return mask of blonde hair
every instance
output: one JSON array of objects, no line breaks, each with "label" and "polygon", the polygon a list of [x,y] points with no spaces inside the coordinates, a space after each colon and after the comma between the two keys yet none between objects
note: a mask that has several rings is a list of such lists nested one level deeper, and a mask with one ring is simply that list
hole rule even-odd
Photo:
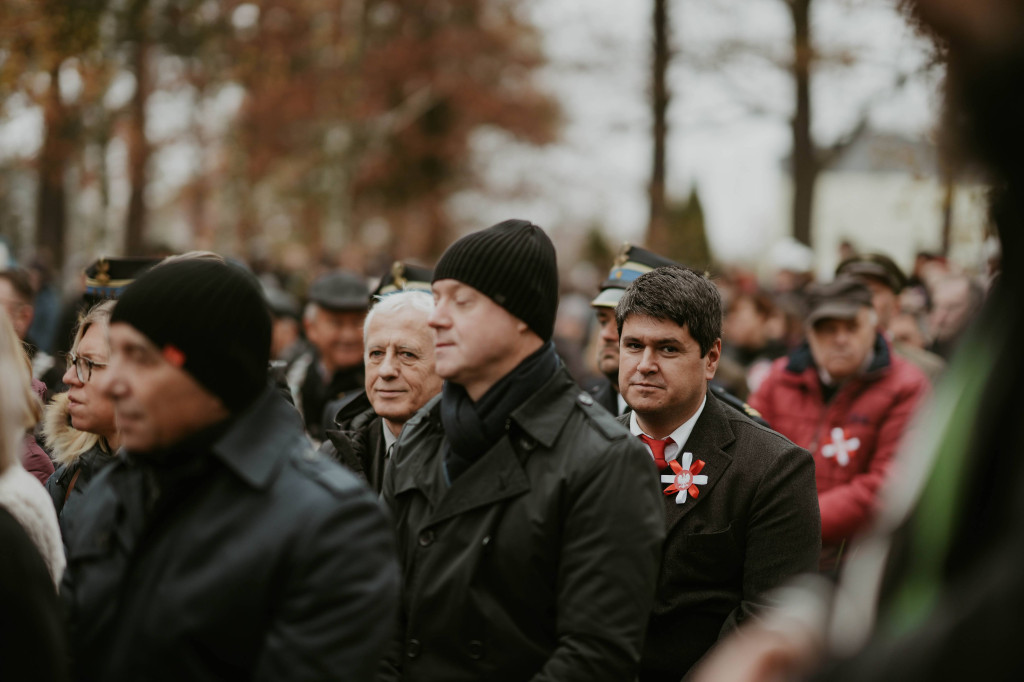
[{"label": "blonde hair", "polygon": [[[46,407],[43,429],[44,434],[53,451],[54,460],[61,464],[69,464],[98,444],[105,452],[110,452],[110,445],[102,435],[75,429],[62,423],[67,420],[67,394],[60,394]],[[116,303],[114,300],[106,300],[96,304],[80,317],[71,348],[72,353],[77,353],[80,342],[91,327],[97,324],[107,324]]]},{"label": "blonde hair", "polygon": [[111,300],[106,300],[92,306],[89,310],[80,317],[78,323],[71,348],[72,352],[77,353],[78,347],[82,339],[90,327],[99,322],[108,322],[117,301]]},{"label": "blonde hair", "polygon": [[31,373],[31,364],[28,360],[24,347],[17,335],[10,320],[6,314],[0,314],[0,376],[4,377],[0,384],[0,473],[6,471],[10,466],[19,462],[19,453],[26,429],[31,428],[37,420],[39,405],[39,401],[32,390]]}]

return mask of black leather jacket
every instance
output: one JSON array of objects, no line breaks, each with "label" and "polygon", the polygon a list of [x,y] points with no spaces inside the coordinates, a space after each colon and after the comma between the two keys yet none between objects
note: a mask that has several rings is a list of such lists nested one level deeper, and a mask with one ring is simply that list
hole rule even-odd
[{"label": "black leather jacket", "polygon": [[153,501],[153,468],[140,457],[121,456],[94,479],[67,531],[68,566],[60,592],[69,614],[75,677],[82,680],[371,680],[382,648],[389,639],[398,589],[398,572],[390,526],[377,500],[353,475],[314,452],[303,432],[298,412],[270,388],[195,458],[199,475],[179,475],[175,486],[165,486]]}]

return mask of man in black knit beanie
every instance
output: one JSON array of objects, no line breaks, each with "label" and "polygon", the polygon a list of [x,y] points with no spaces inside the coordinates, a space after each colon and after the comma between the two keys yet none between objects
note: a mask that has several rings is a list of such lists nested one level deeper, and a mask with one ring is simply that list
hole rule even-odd
[{"label": "man in black knit beanie", "polygon": [[267,381],[270,333],[269,313],[255,277],[238,266],[211,258],[188,258],[158,265],[127,287],[110,317],[110,363],[93,367],[91,379],[113,400],[123,448],[116,460],[94,479],[64,535],[69,560],[60,592],[70,619],[70,640],[76,680],[174,679],[178,680],[327,679],[372,680],[383,645],[389,640],[399,581],[391,531],[375,498],[352,474],[313,452],[297,412]]},{"label": "man in black knit beanie", "polygon": [[436,333],[436,371],[446,380],[441,394],[404,425],[381,493],[393,511],[405,580],[398,639],[381,677],[408,680],[627,680],[635,676],[658,569],[664,522],[652,463],[637,440],[573,383],[550,342],[559,294],[555,247],[541,228],[524,220],[508,220],[455,241],[436,266],[432,286],[436,306],[428,322]]}]

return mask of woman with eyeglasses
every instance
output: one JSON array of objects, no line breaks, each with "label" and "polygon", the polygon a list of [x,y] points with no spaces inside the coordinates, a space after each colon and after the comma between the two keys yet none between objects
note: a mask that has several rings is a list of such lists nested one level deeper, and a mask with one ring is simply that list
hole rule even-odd
[{"label": "woman with eyeglasses", "polygon": [[68,359],[68,368],[61,380],[70,388],[67,392],[57,395],[45,409],[43,424],[43,435],[57,466],[46,486],[52,498],[63,528],[66,509],[73,508],[75,498],[84,492],[94,475],[105,465],[110,462],[118,447],[118,434],[115,422],[113,402],[99,391],[99,379],[109,359],[107,328],[115,301],[105,301],[91,308],[80,320]]}]

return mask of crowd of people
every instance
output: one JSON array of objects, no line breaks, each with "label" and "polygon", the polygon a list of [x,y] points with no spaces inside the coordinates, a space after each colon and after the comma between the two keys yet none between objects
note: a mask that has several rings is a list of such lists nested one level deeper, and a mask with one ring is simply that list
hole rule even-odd
[{"label": "crowd of people", "polygon": [[[157,260],[100,260],[88,270],[86,295],[63,362],[26,342],[33,319],[32,281],[17,269],[0,273],[0,542],[0,672],[6,680],[623,680],[928,679],[979,674],[1014,680],[1022,669],[1011,649],[1019,624],[1021,433],[1015,393],[1020,376],[1019,273],[1005,268],[973,328],[966,324],[982,305],[983,287],[930,258],[908,279],[884,253],[850,254],[825,282],[792,272],[770,293],[735,275],[710,276],[633,245],[625,248],[590,301],[592,375],[580,341],[559,335],[559,266],[554,246],[541,226],[510,219],[452,242],[432,270],[397,262],[371,292],[366,278],[352,272],[328,271],[310,285],[305,304],[239,263],[205,251]],[[1024,72],[1024,10],[995,0],[973,6],[921,1],[920,17],[949,41],[951,111],[994,176],[993,215],[1009,263],[1020,257],[1022,100],[1005,97]]]},{"label": "crowd of people", "polygon": [[[24,381],[15,400],[25,414],[8,426],[21,460],[0,477],[0,500],[31,537],[52,584],[59,584],[64,619],[50,659],[81,679],[611,679],[680,680],[725,634],[771,611],[771,591],[801,573],[836,574],[848,542],[871,524],[895,448],[931,382],[889,329],[905,279],[894,262],[879,254],[855,255],[841,264],[834,279],[785,292],[802,310],[800,341],[787,345],[776,298],[729,277],[710,277],[638,246],[625,246],[590,303],[593,345],[556,337],[560,283],[555,249],[542,227],[510,219],[452,243],[433,270],[398,262],[371,288],[360,273],[330,270],[311,282],[303,309],[279,283],[210,252],[193,252],[160,260],[101,259],[87,272],[87,296],[58,381],[50,370],[32,378],[30,296],[4,320],[10,356]],[[587,363],[562,359],[587,347],[599,376],[568,370]],[[739,388],[718,376],[730,359],[741,367]],[[21,281],[17,270],[1,273],[0,282]]]}]

